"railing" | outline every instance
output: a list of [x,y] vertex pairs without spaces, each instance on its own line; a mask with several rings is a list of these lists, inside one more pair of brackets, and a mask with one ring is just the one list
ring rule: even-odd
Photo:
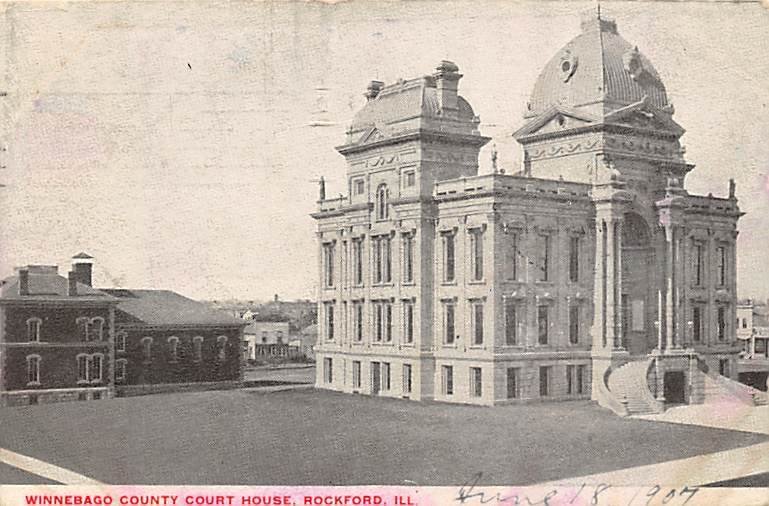
[[619,399],[609,390],[608,383],[608,378],[612,372],[612,368],[608,367],[598,385],[598,404],[612,411],[619,416],[628,416],[629,412],[626,399]]

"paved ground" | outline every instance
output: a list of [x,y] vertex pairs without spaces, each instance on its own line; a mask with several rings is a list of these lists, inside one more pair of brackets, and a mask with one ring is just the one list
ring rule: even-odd
[[[352,485],[369,483],[435,485],[461,484],[478,472],[483,472],[482,484],[527,484],[582,474],[602,472],[757,444],[768,440],[764,435],[634,419],[622,419],[586,401],[486,408],[363,397],[307,389],[273,392],[241,390],[158,395],[91,402],[53,404],[0,410],[0,447],[42,460],[105,483],[168,484],[283,484]],[[0,467],[0,482],[11,482],[13,475]]]
[[260,367],[261,368],[249,368],[244,371],[244,379],[247,381],[261,380],[276,381],[281,381],[312,384],[315,380],[315,366],[294,368],[281,368],[277,369]]

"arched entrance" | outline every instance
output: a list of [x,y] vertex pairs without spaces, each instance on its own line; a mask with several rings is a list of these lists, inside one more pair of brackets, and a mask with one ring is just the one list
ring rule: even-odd
[[624,214],[622,234],[622,306],[623,310],[622,327],[625,347],[631,355],[646,355],[656,346],[657,340],[654,322],[655,309],[654,300],[655,271],[653,264],[654,252],[650,229],[645,220],[637,213],[629,212]]

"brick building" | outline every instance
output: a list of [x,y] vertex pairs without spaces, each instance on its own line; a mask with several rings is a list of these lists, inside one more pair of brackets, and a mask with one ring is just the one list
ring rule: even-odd
[[550,59],[537,79],[522,126],[514,135],[524,152],[522,169],[505,175],[493,160],[493,173],[478,175],[478,152],[489,139],[479,133],[480,120],[457,89],[462,76],[454,62],[443,61],[431,75],[387,85],[373,80],[365,94],[368,100],[352,121],[345,143],[336,149],[347,159],[347,196],[327,199],[323,182],[317,213],[320,281],[316,386],[340,391],[487,405],[534,399],[591,398],[618,413],[660,411],[666,402],[703,402],[707,385],[733,377],[737,351],[734,325],[736,300],[735,243],[740,212],[732,183],[727,198],[691,195],[683,188],[686,175],[695,167],[684,160],[680,139],[685,130],[677,124],[663,83],[649,60],[618,34],[615,22],[592,15],[582,23],[582,32]]
[[0,405],[18,405],[69,400],[101,399],[111,397],[114,391],[113,348],[115,306],[118,301],[103,291],[91,288],[91,270],[90,257],[81,253],[74,258],[73,271],[66,277],[59,275],[57,266],[33,265],[17,268],[14,275],[2,281],[0,285]]

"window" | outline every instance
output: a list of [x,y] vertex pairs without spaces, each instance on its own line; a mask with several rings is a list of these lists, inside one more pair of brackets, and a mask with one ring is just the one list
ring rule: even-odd
[[361,361],[352,361],[352,384],[353,388],[361,388]]
[[579,344],[580,315],[580,309],[578,305],[573,305],[569,307],[569,340],[570,344]]
[[279,330],[280,331],[276,331],[276,343],[279,344],[283,344],[283,332]]
[[38,355],[30,355],[26,357],[27,367],[27,385],[40,385],[40,367],[41,357]]
[[363,303],[359,301],[353,303],[353,316],[354,336],[354,340],[358,342],[362,341],[363,337]]
[[571,282],[579,282],[579,264],[580,242],[580,237],[570,237],[569,254],[569,278]]
[[413,235],[409,234],[403,237],[403,283],[412,283],[414,280],[414,260],[413,255],[414,243],[414,239]]
[[126,341],[127,335],[125,331],[120,331],[116,333],[115,339],[115,343],[116,351],[121,352],[126,352]]
[[404,343],[410,344],[414,342],[414,306],[413,302],[409,301],[403,301],[403,323],[404,327],[403,329]]
[[538,277],[539,281],[545,282],[550,280],[549,269],[550,271],[550,257],[551,237],[548,235],[538,235],[538,259],[537,263]]
[[179,338],[175,336],[172,336],[168,338],[169,362],[174,363],[178,362],[178,348]]
[[363,267],[364,263],[363,258],[363,243],[362,239],[354,239],[352,242],[353,268],[353,278],[354,284],[359,286],[363,284]]
[[415,186],[415,172],[413,171],[407,171],[405,172],[404,173],[404,187],[411,187]]
[[566,372],[567,394],[572,395],[574,392],[575,374],[576,370],[574,365],[566,365]]
[[374,305],[374,338],[375,342],[392,342],[392,304],[388,302],[376,302]]
[[408,394],[412,392],[412,366],[409,364],[403,364],[402,382],[403,394]]
[[550,366],[544,366],[539,368],[539,393],[541,397],[549,396],[549,384]]
[[77,355],[78,374],[78,378],[77,380],[79,383],[88,381],[88,367],[89,357],[86,355]]
[[86,340],[95,340],[99,341],[103,340],[103,335],[104,319],[100,317],[95,317],[90,320]]
[[586,383],[586,373],[587,369],[585,365],[577,365],[577,393],[582,394],[586,393],[585,387]]
[[383,362],[381,365],[381,373],[382,389],[388,391],[390,390],[391,386],[391,382],[390,380],[391,376],[390,374],[391,370],[390,363]]
[[505,324],[505,344],[509,346],[518,345],[517,332],[517,309],[515,300],[511,298],[504,298]]
[[726,338],[726,306],[719,306],[717,309],[717,335],[719,341],[724,341]]
[[389,205],[388,207],[389,191],[384,183],[378,186],[376,196],[376,214],[377,220],[384,220],[388,219],[389,215]]
[[729,365],[729,360],[727,359],[720,359],[719,362],[719,374],[723,376],[729,377],[730,376]]
[[516,367],[507,368],[507,398],[509,399],[518,398],[520,395],[519,391],[519,387],[520,381],[519,382],[520,369]]
[[334,251],[335,247],[333,243],[323,244],[323,259],[324,281],[324,287],[334,287]]
[[384,332],[385,342],[392,342],[392,304],[388,303],[384,303],[385,321],[385,327]]
[[335,336],[335,304],[331,302],[324,303],[325,323],[325,329],[326,339],[330,341],[334,340]]
[[448,302],[444,304],[444,343],[450,345],[454,344],[455,340],[455,304]]
[[747,320],[748,319],[744,318],[742,320],[742,328],[745,329],[747,328]]
[[473,345],[482,345],[484,338],[484,308],[483,303],[477,302],[472,304],[473,312],[473,318],[472,322],[473,330]]
[[127,359],[118,359],[115,363],[115,380],[122,382],[126,380],[127,376]]
[[202,346],[204,339],[202,336],[194,336],[193,339],[193,350],[194,362],[198,362],[202,361]]
[[365,181],[362,179],[356,179],[354,180],[353,181],[353,191],[354,195],[361,195],[364,193],[365,189]]
[[390,235],[385,236],[379,236],[372,239],[374,251],[374,283],[388,283],[392,281],[391,270],[391,244]]
[[718,286],[725,286],[726,284],[727,277],[726,273],[727,267],[726,246],[719,246],[716,251],[717,265]]
[[444,395],[453,395],[453,366],[445,365],[441,368],[442,374],[442,389]]
[[27,325],[27,337],[29,342],[38,342],[40,341],[42,321],[40,318],[34,317],[28,319],[26,323]]
[[328,384],[332,383],[333,379],[333,371],[332,367],[333,365],[332,358],[324,358],[324,378],[326,383]]
[[75,322],[76,326],[78,335],[81,340],[85,341],[89,341],[89,335],[90,319],[87,317],[81,317],[76,317]]
[[141,339],[141,343],[143,348],[144,356],[144,361],[149,363],[152,359],[152,348],[153,338],[148,336]]
[[694,305],[692,308],[692,338],[694,342],[700,342],[702,339],[703,328],[702,307],[698,305]]
[[483,258],[483,229],[475,229],[470,232],[471,252],[472,280],[479,281],[483,280],[483,273],[484,269]]
[[470,375],[470,391],[472,397],[482,397],[482,369],[479,367],[469,367]]
[[77,379],[77,383],[98,383],[102,381],[103,367],[103,358],[102,354],[95,354],[91,355],[81,354],[76,357],[78,374]]
[[223,335],[219,335],[216,340],[218,350],[217,359],[222,362],[226,360],[227,345],[228,341],[228,337]]
[[695,286],[702,286],[703,282],[703,270],[704,248],[701,243],[695,242],[693,249],[693,272],[694,282]]
[[548,345],[549,315],[549,307],[546,305],[539,305],[538,308],[538,344],[543,345]]
[[517,267],[519,251],[518,250],[518,233],[507,233],[508,240],[506,244],[504,266],[504,280],[514,281],[518,279]]
[[455,281],[455,238],[454,234],[443,234],[443,278],[444,282],[451,282]]
[[98,383],[102,381],[103,369],[103,356],[100,354],[95,354],[90,357],[90,372],[89,378],[90,382],[94,383]]

